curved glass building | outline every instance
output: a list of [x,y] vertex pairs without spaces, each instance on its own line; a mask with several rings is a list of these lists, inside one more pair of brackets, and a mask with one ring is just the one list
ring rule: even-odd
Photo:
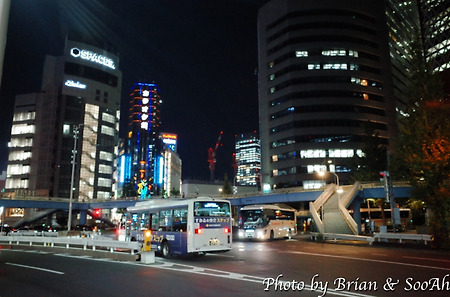
[[[262,160],[262,181],[266,189],[301,186],[305,188],[319,188],[326,182],[318,175],[317,171],[329,171],[338,175],[342,184],[348,181],[351,159],[355,155],[363,155],[362,149],[364,132],[363,125],[369,122],[385,144],[389,145],[395,132],[396,102],[391,60],[389,31],[386,18],[386,4],[382,1],[283,1],[273,0],[260,9],[258,19],[260,132]],[[335,182],[333,176],[328,176],[327,182]]]

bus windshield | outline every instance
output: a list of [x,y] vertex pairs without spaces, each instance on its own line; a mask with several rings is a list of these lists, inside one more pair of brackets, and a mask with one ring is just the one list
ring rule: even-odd
[[203,201],[199,202],[195,202],[194,205],[194,216],[202,216],[215,217],[219,216],[220,217],[225,216],[229,217],[231,215],[229,203],[225,202],[206,201]]
[[267,216],[264,216],[264,214],[262,210],[246,210],[241,212],[242,219],[241,222],[241,228],[259,228],[264,227],[267,225],[268,221]]

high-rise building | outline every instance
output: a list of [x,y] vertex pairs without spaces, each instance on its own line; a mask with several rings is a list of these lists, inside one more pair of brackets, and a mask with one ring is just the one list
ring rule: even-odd
[[156,165],[156,176],[155,183],[162,190],[160,194],[166,197],[169,197],[175,195],[180,195],[181,189],[182,166],[182,162],[177,152],[177,134],[164,132],[161,132],[159,136],[159,140],[161,144],[161,150],[159,156],[157,156]]
[[418,0],[420,8],[421,21],[422,37],[425,50],[425,56],[428,62],[430,62],[434,71],[439,72],[450,69],[450,6],[447,0]]
[[[71,33],[67,36],[63,56],[47,56],[45,60],[41,92],[17,96],[11,133],[10,151],[7,172],[6,190],[11,192],[24,191],[51,197],[70,197],[72,188],[75,199],[86,201],[93,199],[109,199],[112,194],[112,184],[118,132],[119,110],[122,74],[119,68],[118,52],[110,45],[76,33]],[[75,157],[75,164],[71,161]]]
[[261,166],[261,156],[260,141],[257,132],[255,132],[236,135],[235,137],[236,171],[236,185],[255,186],[259,186],[259,177]]
[[325,183],[318,174],[318,170],[336,172],[342,184],[348,182],[352,157],[363,156],[364,125],[370,122],[371,127],[377,132],[381,141],[389,147],[396,138],[396,111],[403,106],[409,82],[408,75],[411,53],[406,47],[413,39],[418,22],[417,8],[414,1],[403,2],[370,0],[366,1],[335,1],[330,0],[314,1],[272,0],[260,9],[258,19],[259,75],[259,97],[262,180],[265,188],[302,186],[306,188],[319,188]]
[[131,182],[137,183],[144,182],[151,186],[149,194],[160,191],[155,187],[156,173],[156,158],[159,154],[161,150],[159,135],[161,122],[160,115],[160,106],[162,102],[160,96],[160,92],[156,84],[150,83],[135,83],[131,90],[129,107],[128,136],[126,143],[126,154],[130,157],[129,168],[124,169],[130,172],[129,177]]
[[4,57],[6,44],[7,34],[8,21],[9,17],[10,5],[10,0],[0,0],[0,85],[1,87],[2,77],[3,61]]

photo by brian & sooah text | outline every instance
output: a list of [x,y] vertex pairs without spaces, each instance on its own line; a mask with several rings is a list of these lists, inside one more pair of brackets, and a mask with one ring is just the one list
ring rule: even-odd
[[416,280],[411,277],[407,278],[403,281],[389,277],[383,282],[362,280],[359,278],[352,280],[348,280],[342,277],[338,277],[331,282],[327,281],[319,280],[319,274],[315,274],[311,279],[309,284],[304,281],[291,280],[289,281],[282,280],[283,274],[279,274],[276,278],[265,278],[263,281],[264,291],[301,291],[306,290],[320,292],[318,296],[322,297],[325,296],[328,290],[339,291],[368,292],[373,292],[378,290],[382,290],[387,292],[392,291],[400,292],[400,294],[410,292],[430,291],[441,292],[450,292],[450,274],[447,274],[441,277],[433,277],[426,280]]

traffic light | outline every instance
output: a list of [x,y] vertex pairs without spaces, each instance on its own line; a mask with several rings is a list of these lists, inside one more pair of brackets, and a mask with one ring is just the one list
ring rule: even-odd
[[95,209],[94,212],[95,217],[99,217],[101,214],[101,210],[99,209]]
[[144,230],[144,244],[143,248],[144,252],[150,252],[151,250],[151,230]]
[[387,171],[381,171],[380,173],[379,171],[380,180],[381,182],[385,182],[386,183],[389,177],[389,172]]

